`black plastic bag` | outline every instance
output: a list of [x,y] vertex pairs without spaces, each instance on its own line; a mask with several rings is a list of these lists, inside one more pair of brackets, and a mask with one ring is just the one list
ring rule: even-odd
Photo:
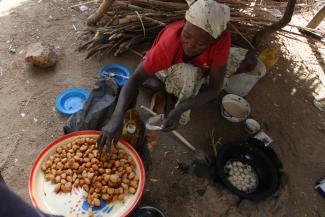
[[110,79],[100,78],[94,85],[89,97],[86,101],[83,108],[75,114],[71,115],[65,123],[63,127],[64,134],[66,134],[77,131],[88,130],[100,130],[107,122],[110,118],[115,108],[117,102],[118,96],[120,90],[118,86],[114,80]]
[[[64,124],[63,128],[64,134],[66,134],[77,131],[88,130],[96,130],[100,131],[105,124],[109,121],[115,109],[119,94],[120,89],[114,80],[107,78],[100,78],[94,85],[89,97],[86,101],[83,108],[75,114],[71,115],[67,121]],[[141,132],[139,137],[134,147],[139,154],[144,164],[146,171],[150,170],[151,166],[151,158],[150,153],[146,145],[145,126],[141,120]],[[130,108],[135,106],[136,101],[131,103]]]

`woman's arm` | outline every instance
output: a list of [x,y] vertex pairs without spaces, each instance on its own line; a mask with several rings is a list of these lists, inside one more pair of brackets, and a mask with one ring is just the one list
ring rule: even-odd
[[135,100],[138,94],[138,89],[143,82],[149,78],[149,75],[145,71],[143,67],[141,62],[138,66],[135,71],[121,90],[116,107],[113,113],[109,122],[102,128],[102,132],[98,140],[98,144],[100,155],[101,156],[103,148],[106,145],[107,154],[109,152],[111,143],[117,144],[119,138],[123,127],[123,123],[124,115],[132,102]]
[[134,101],[138,94],[138,89],[144,81],[146,81],[149,77],[149,76],[145,71],[142,65],[142,63],[140,63],[137,67],[135,71],[132,75],[128,80],[124,87],[122,89],[118,100],[117,105],[112,116],[112,118],[118,118],[123,119],[124,115],[126,111],[129,107],[132,101],[133,102]]
[[209,73],[210,77],[209,86],[198,94],[198,95],[180,104],[168,114],[166,121],[165,119],[164,127],[164,131],[169,131],[174,129],[177,127],[181,114],[189,109],[191,109],[196,106],[199,106],[205,104],[218,97],[218,96],[223,84],[224,76],[226,72],[226,65],[216,68],[212,68]]

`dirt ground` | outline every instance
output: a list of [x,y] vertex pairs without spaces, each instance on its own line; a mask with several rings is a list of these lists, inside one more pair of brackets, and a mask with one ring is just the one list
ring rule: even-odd
[[[281,57],[276,66],[260,81],[247,98],[252,108],[252,116],[264,124],[267,133],[274,139],[273,146],[282,162],[288,181],[286,186],[269,199],[256,203],[238,199],[219,184],[211,184],[207,180],[188,174],[182,174],[177,169],[177,161],[183,161],[192,157],[191,153],[170,134],[160,134],[158,145],[153,153],[153,164],[141,203],[160,207],[169,217],[248,216],[266,216],[325,217],[325,202],[314,190],[315,181],[325,176],[325,162],[324,158],[325,142],[325,114],[317,110],[312,104],[314,97],[322,94],[322,78],[325,72],[325,46],[312,42],[308,44],[284,37],[280,37],[264,45],[281,47]],[[140,58],[130,53],[117,58],[109,57],[100,60],[96,59],[84,60],[85,54],[76,52],[78,31],[83,30],[85,19],[92,11],[80,12],[79,8],[68,8],[80,1],[72,0],[22,0],[16,1],[0,0],[0,127],[0,167],[7,184],[19,195],[28,201],[28,177],[33,160],[47,144],[62,135],[62,126],[66,118],[61,116],[55,111],[54,102],[56,95],[65,88],[75,86],[91,89],[101,66],[111,63],[125,64],[130,70],[134,69]],[[241,140],[246,136],[242,124],[232,124],[221,118],[218,106],[213,103],[193,111],[191,124],[179,129],[197,148],[209,149],[208,129],[216,128],[216,138],[223,137],[223,143]],[[54,44],[59,51],[59,61],[55,68],[45,70],[27,66],[24,62],[25,49],[29,43],[43,41]],[[140,102],[148,105],[148,96],[143,93]],[[9,47],[14,48],[16,52],[10,52]],[[298,39],[307,41],[302,37]]]

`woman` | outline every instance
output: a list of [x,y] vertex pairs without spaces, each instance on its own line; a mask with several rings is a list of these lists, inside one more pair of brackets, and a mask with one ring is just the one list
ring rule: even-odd
[[[175,95],[178,99],[175,109],[171,110],[164,121],[163,130],[168,131],[175,129],[179,123],[186,124],[189,120],[191,108],[205,104],[217,97],[222,87],[230,48],[230,33],[226,31],[227,25],[230,18],[230,10],[228,6],[218,3],[213,0],[198,0],[191,5],[185,16],[186,21],[178,21],[169,25],[159,33],[152,47],[147,53],[145,58],[138,66],[135,71],[121,91],[117,105],[113,114],[107,125],[103,127],[101,135],[98,140],[99,148],[101,152],[105,144],[109,147],[111,143],[116,144],[120,136],[123,125],[123,118],[126,111],[130,104],[137,96],[139,87],[148,79],[154,76],[158,78],[165,84],[165,88],[167,92]],[[203,84],[208,84],[204,90],[199,91]],[[109,148],[105,149],[109,152]]]

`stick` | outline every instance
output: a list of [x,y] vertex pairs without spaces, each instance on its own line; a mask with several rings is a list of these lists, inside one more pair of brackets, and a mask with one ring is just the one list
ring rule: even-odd
[[233,24],[229,23],[236,32],[250,45],[252,49],[256,50],[256,49],[251,43],[248,39],[245,39],[247,38],[243,35],[241,33]]
[[189,148],[193,151],[196,151],[196,148],[191,145],[188,141],[189,140],[187,140],[178,132],[174,130],[172,132],[174,135],[175,136]]
[[161,26],[166,26],[167,24],[155,19],[145,16],[142,18],[145,20],[147,20],[157,24]]
[[139,11],[135,11],[135,12],[137,15],[141,23],[143,31],[143,36],[145,39],[146,33],[145,28],[141,17],[139,13],[137,12]]
[[[288,34],[296,35],[296,36],[303,37],[307,37],[305,36],[304,35],[292,32],[289,32],[291,31],[280,29],[282,30],[278,30],[280,31],[275,33],[278,34],[288,38],[293,39],[299,41],[303,43],[307,43],[303,41],[298,39],[299,38],[294,38],[287,35]],[[308,39],[313,41],[319,43],[325,44],[325,42],[318,39],[313,38],[309,37]],[[282,34],[280,33],[283,32]],[[286,34],[284,33],[288,33]]]
[[[197,150],[196,149],[196,148],[189,143],[187,139],[183,137],[180,133],[175,130],[172,131],[172,132],[174,135],[175,136],[189,148],[193,151]],[[148,108],[142,105],[141,104],[140,108],[146,111],[152,115],[152,116],[156,116],[157,114]]]
[[324,36],[325,32],[321,30],[313,29],[305,27],[295,25],[289,24],[288,25],[288,26],[295,27],[299,29],[300,29],[313,32],[321,34],[323,34]]
[[285,12],[283,16],[279,21],[272,24],[273,25],[268,26],[262,30],[256,33],[254,37],[253,44],[257,47],[264,38],[265,37],[271,33],[275,32],[280,29],[284,27],[290,22],[294,11],[295,5],[297,0],[288,0],[288,3]]
[[129,51],[138,56],[141,58],[143,58],[143,55],[139,52],[131,48],[127,48],[129,49]]
[[114,4],[121,6],[125,6],[123,7],[129,8],[135,10],[149,10],[147,9],[133,5],[129,3],[125,2],[116,1]]
[[218,146],[222,145],[221,140],[224,138],[220,137],[217,141],[215,141],[215,137],[214,132],[215,134],[215,129],[214,129],[209,132],[211,143],[212,148],[214,153],[214,156],[217,157],[218,147]]
[[79,7],[78,6],[89,4],[92,3],[99,1],[97,0],[91,0],[93,1],[83,2],[70,6],[69,8]]
[[146,111],[153,116],[154,116],[158,115],[150,109],[142,105],[141,104],[140,108]]
[[187,3],[178,3],[170,2],[166,2],[155,0],[132,0],[132,2],[146,4],[146,5],[149,4],[158,6],[163,7],[170,9],[176,9],[180,10],[187,9],[188,7]]

